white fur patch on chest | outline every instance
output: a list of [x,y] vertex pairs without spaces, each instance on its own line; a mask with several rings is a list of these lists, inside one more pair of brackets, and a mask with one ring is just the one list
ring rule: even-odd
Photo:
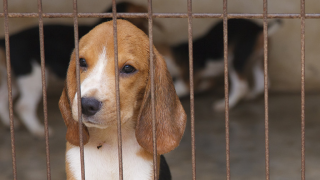
[[[107,145],[108,144],[103,144],[99,149],[91,144],[84,145],[85,180],[119,180],[119,174],[118,151],[117,146],[112,147]],[[128,146],[123,143],[123,150],[122,154],[123,158],[123,178],[126,180],[149,180],[152,176],[152,161],[148,161],[137,155],[137,153],[142,148],[138,145],[133,146],[132,144]],[[75,179],[80,180],[81,178],[80,153],[80,147],[73,147],[67,151],[66,156],[66,160],[69,164],[69,168]]]

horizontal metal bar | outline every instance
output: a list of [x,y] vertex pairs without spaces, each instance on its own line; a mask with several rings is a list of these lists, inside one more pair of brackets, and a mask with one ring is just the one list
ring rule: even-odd
[[[153,13],[153,18],[188,18],[188,13]],[[112,13],[78,13],[78,18],[112,18]],[[293,19],[300,19],[301,15],[297,13],[288,14],[278,13],[280,14],[275,13],[269,14],[267,16],[268,19],[280,18]],[[250,14],[247,13],[243,14],[227,14],[228,19],[240,18],[259,19],[263,19],[263,14]],[[148,18],[148,13],[117,13],[117,18]],[[224,14],[216,13],[192,13],[192,18],[218,18],[222,19]],[[36,13],[9,13],[8,16],[10,18],[38,18],[40,14]],[[43,13],[43,18],[73,18],[73,13]],[[305,14],[306,19],[320,19],[320,13],[313,13],[311,14]],[[0,13],[0,17],[4,17],[4,13]]]

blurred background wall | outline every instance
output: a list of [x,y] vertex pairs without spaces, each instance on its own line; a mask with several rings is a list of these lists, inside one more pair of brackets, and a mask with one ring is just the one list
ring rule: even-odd
[[[296,92],[300,90],[300,76],[301,72],[300,57],[300,19],[286,19],[281,29],[272,36],[270,40],[269,61],[269,69],[271,85],[271,90],[276,91]],[[318,62],[320,57],[320,20],[307,19],[306,25],[306,91],[320,91],[320,63]],[[172,44],[187,40],[187,19],[158,19],[164,26],[166,30],[165,33],[155,29],[154,42],[163,42]],[[228,0],[228,13],[263,13],[262,0]],[[269,13],[300,13],[300,0],[268,0]],[[154,12],[187,12],[187,7],[186,0],[153,0],[153,6]],[[193,2],[193,11],[199,13],[222,13],[222,0],[197,0]],[[102,12],[111,5],[111,0],[78,0],[78,12]],[[43,0],[43,11],[49,13],[72,12],[73,6],[72,1],[60,0]],[[37,0],[9,0],[9,12],[38,12],[37,7]],[[38,18],[11,18],[9,26],[10,33],[17,32],[27,27],[33,26],[38,24]],[[218,20],[216,19],[194,19],[193,24],[194,38],[199,37]],[[319,13],[320,0],[308,0],[306,3],[306,13]],[[45,19],[45,23],[60,23],[73,25],[72,19],[62,18],[57,19]],[[89,18],[85,19],[79,19],[79,24],[88,24],[93,23],[96,19]],[[147,0],[129,0],[141,4],[146,4]],[[0,28],[0,37],[4,37],[4,28]],[[0,18],[0,24],[3,24],[3,18]],[[262,23],[261,19],[255,21]],[[0,7],[1,12],[4,8]]]

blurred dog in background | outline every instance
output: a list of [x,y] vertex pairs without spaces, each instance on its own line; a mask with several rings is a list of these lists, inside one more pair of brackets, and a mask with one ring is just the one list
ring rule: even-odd
[[[10,47],[11,65],[14,78],[12,93],[15,98],[19,93],[20,95],[15,106],[15,112],[29,131],[36,137],[44,137],[44,129],[37,116],[36,111],[42,95],[40,56],[39,30],[38,26],[36,26],[17,33],[10,36]],[[44,38],[46,68],[51,71],[49,72],[62,79],[65,79],[71,53],[74,47],[74,29],[72,25],[44,25]],[[1,78],[0,81],[0,117],[4,125],[9,127],[10,121],[8,110],[8,100],[7,77],[5,58],[3,57],[0,63]],[[121,2],[116,5],[117,12],[130,13],[134,12],[143,13],[147,12],[147,8],[143,6],[127,2]],[[102,18],[92,25],[79,25],[79,38],[86,34],[92,29],[99,24],[106,21],[112,20],[112,18]],[[147,19],[141,19],[133,18],[128,20],[142,30],[147,33],[148,27],[148,23]],[[5,45],[5,40],[0,38],[0,50],[4,53]],[[161,30],[162,26],[155,21],[154,24]],[[110,7],[104,12],[112,12],[112,8]]]
[[[263,53],[263,47],[264,43],[263,36],[263,27],[252,21],[243,19],[232,19],[228,21],[228,61],[230,84],[229,107],[232,108],[242,99],[252,99],[261,94],[264,90]],[[223,22],[221,21],[216,24],[203,36],[193,41],[193,57],[194,79],[194,89],[196,93],[206,91],[213,87],[213,78],[224,74],[224,54],[223,31]],[[174,79],[176,91],[180,98],[189,94],[189,51],[188,42],[184,42],[170,47],[163,46],[158,48],[165,58],[167,63],[168,69]],[[279,19],[268,24],[268,37],[276,32],[282,23]],[[213,104],[213,108],[218,111],[224,110],[225,106],[224,99]],[[250,72],[253,76],[253,87],[250,89],[248,78]]]

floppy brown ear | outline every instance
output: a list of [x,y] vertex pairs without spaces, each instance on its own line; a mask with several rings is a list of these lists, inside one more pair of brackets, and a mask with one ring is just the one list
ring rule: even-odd
[[[71,101],[74,98],[76,90],[75,69],[75,62],[73,57],[72,59],[69,66],[66,83],[59,101],[59,108],[67,128],[66,138],[68,142],[76,146],[80,146],[79,129],[79,123],[73,119],[72,115],[71,106]],[[83,139],[83,144],[86,144],[89,140],[89,134],[88,130],[86,126],[82,125]]]
[[[157,154],[163,154],[169,152],[177,147],[179,144],[184,132],[186,124],[186,115],[184,110],[177,95],[176,94],[172,79],[167,69],[166,63],[157,50],[154,50],[154,65],[155,71],[154,75],[155,95],[155,106],[156,126]],[[140,110],[137,122],[136,129],[136,137],[139,144],[150,153],[153,153],[152,118],[151,93],[151,85],[150,72],[144,96]]]

